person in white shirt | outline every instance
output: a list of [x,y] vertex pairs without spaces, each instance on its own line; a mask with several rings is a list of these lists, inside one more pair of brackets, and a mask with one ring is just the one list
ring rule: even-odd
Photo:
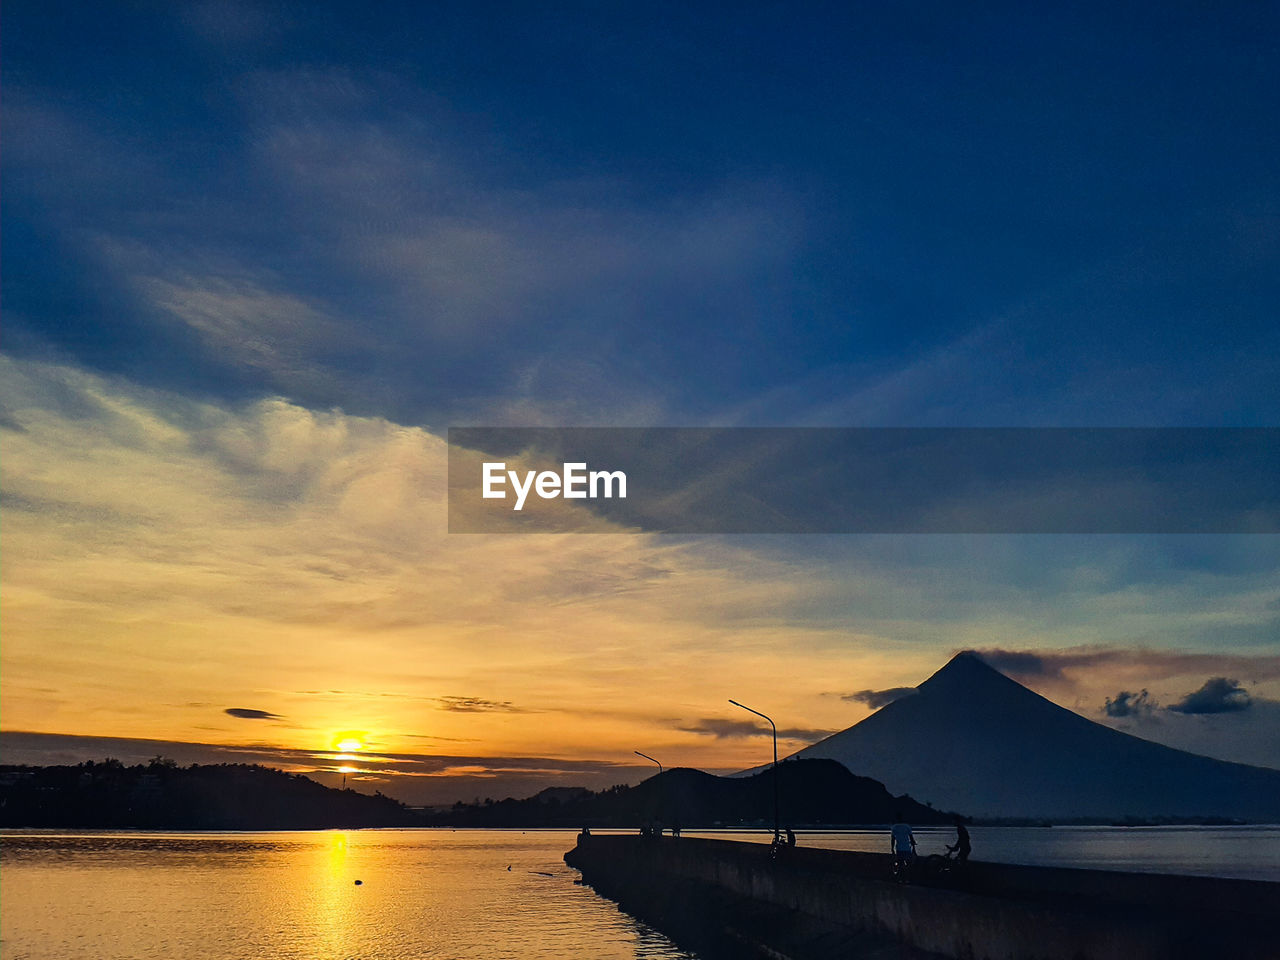
[[895,864],[904,867],[908,866],[915,856],[916,842],[911,827],[903,821],[902,814],[898,812],[895,819],[895,823],[891,826],[891,849]]

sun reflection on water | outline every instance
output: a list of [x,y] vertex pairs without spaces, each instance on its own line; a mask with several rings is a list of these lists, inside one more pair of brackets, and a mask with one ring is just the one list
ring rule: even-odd
[[351,940],[349,926],[351,919],[352,897],[349,888],[354,885],[349,876],[350,842],[347,832],[335,831],[327,835],[327,842],[320,847],[321,860],[312,879],[316,889],[314,924],[328,949],[323,952],[324,956],[342,956]]
[[131,834],[70,836],[0,834],[4,956],[56,960],[85,955],[84,944],[92,941],[96,960],[162,960],[190,956],[216,960],[270,957],[274,960],[418,960],[431,956],[460,960],[554,960],[571,955],[610,960],[685,957],[584,886],[560,858],[575,841],[571,832],[331,830],[250,834]]

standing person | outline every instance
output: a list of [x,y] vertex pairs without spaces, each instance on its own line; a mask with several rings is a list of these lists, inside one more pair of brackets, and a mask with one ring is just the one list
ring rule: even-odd
[[895,814],[895,821],[891,828],[891,847],[895,872],[899,878],[905,879],[906,873],[915,855],[916,842],[911,827],[904,821],[900,811]]
[[971,846],[969,834],[964,824],[963,816],[957,816],[955,820],[956,832],[956,843],[946,848],[949,853],[955,852],[958,863],[965,864],[971,851]]

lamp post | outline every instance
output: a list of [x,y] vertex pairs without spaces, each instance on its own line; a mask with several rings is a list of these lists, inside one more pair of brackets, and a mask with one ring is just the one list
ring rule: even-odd
[[780,834],[778,771],[777,742],[776,726],[770,717],[735,700],[729,699],[730,703],[736,706],[763,718],[770,723],[773,735],[773,766],[772,773],[773,785],[775,840]]
[[663,771],[663,767],[661,763],[655,759],[637,750],[633,751],[635,754],[653,762],[658,765],[660,775]]
[[[632,752],[645,759],[657,764],[660,776],[664,770],[661,762],[652,757],[637,750]],[[653,819],[657,822],[658,836],[661,836],[661,823],[656,812]],[[661,802],[655,798],[655,805]]]

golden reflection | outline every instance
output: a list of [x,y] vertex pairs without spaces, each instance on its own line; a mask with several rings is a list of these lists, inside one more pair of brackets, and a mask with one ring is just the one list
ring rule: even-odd
[[335,831],[330,836],[328,863],[330,874],[337,879],[341,879],[344,875],[348,854],[348,837],[345,832]]
[[315,882],[317,897],[315,901],[317,932],[320,937],[316,956],[334,958],[347,955],[351,936],[351,888],[353,884],[348,863],[350,842],[347,832],[335,831],[328,834],[328,842],[322,849]]

